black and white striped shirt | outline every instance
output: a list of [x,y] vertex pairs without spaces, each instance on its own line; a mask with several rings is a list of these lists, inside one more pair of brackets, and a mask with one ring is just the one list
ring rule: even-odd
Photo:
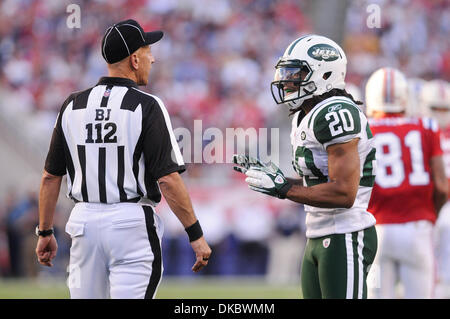
[[157,182],[159,178],[174,172],[181,172],[185,170],[183,159],[175,138],[168,113],[162,101],[157,97],[139,90],[137,84],[130,79],[109,77],[102,77],[96,86],[83,91],[71,94],[64,103],[58,115],[44,169],[50,174],[60,176],[67,174],[68,196],[77,202],[111,203],[124,202],[137,202],[142,199],[157,203],[161,200],[161,194]]

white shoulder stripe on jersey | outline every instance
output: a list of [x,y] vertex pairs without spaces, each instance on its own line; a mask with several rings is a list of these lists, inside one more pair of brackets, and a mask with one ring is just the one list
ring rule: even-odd
[[431,130],[434,132],[437,132],[439,128],[437,121],[435,119],[427,117],[423,117],[422,120],[423,127],[426,129]]
[[439,126],[436,120],[435,119],[431,119],[431,129],[433,132],[437,132],[439,128]]
[[336,103],[343,102],[354,105],[358,110],[360,110],[349,98],[341,96],[333,96],[335,97],[330,97],[316,105],[310,112],[312,112],[312,117],[308,122],[313,124],[316,117],[324,107],[332,103]]
[[430,129],[430,127],[429,118],[425,117],[423,117],[422,120],[422,124],[425,129]]
[[147,95],[150,96],[156,100],[164,116],[165,121],[167,129],[168,129],[172,146],[173,152],[174,152],[176,161],[179,166],[184,165],[184,161],[177,142],[174,134],[173,131],[170,119],[170,117],[166,108],[164,104],[161,99],[154,95],[145,92],[140,90],[133,87],[133,89],[137,91]]

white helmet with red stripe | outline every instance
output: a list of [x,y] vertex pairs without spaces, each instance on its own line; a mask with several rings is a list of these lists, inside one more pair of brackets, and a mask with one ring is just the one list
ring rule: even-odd
[[366,85],[366,91],[365,95],[366,103],[366,112],[368,116],[373,116],[373,111],[378,111],[386,113],[397,113],[406,111],[406,109],[408,98],[408,88],[405,76],[399,71],[393,68],[381,68],[374,72],[370,77]]
[[427,116],[431,116],[435,118],[438,122],[441,127],[442,128],[450,124],[450,118],[448,113],[450,113],[450,84],[443,80],[433,80],[424,84],[421,93],[421,102],[424,112]]

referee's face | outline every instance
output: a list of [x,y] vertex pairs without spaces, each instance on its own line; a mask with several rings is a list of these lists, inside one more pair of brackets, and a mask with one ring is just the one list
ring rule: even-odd
[[144,86],[148,84],[148,81],[149,75],[152,65],[155,61],[155,60],[151,52],[151,50],[150,45],[142,47],[138,50],[139,56],[139,66],[137,74],[137,83],[138,85],[142,85]]

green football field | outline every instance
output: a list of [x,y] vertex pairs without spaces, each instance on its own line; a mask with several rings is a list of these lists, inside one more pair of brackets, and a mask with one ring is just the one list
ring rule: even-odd
[[[249,299],[253,298],[258,299],[296,299],[301,298],[300,284],[284,285],[280,285],[269,284],[262,279],[244,278],[215,278],[185,279],[163,278],[157,294],[157,298],[162,299]],[[59,281],[54,280],[47,282],[43,279],[37,280],[0,280],[0,299],[12,298],[15,299],[54,299],[69,298],[69,293],[67,288],[63,279]]]

